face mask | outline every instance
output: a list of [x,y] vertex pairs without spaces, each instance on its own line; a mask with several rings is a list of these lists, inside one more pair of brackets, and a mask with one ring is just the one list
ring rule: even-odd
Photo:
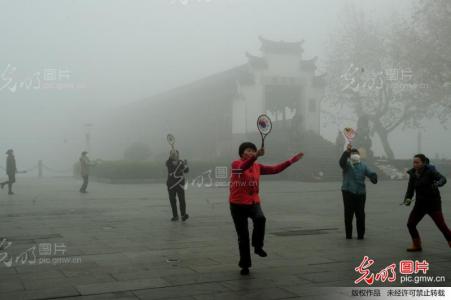
[[350,158],[353,163],[357,163],[360,162],[360,155],[358,154],[351,154]]

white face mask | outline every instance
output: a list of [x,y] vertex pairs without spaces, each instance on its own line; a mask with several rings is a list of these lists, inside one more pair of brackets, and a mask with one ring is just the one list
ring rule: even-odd
[[350,158],[353,163],[357,163],[360,162],[360,155],[355,153],[356,154],[351,154]]

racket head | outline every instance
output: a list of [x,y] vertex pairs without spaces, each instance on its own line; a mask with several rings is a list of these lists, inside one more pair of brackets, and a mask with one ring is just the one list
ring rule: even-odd
[[357,133],[354,129],[350,127],[346,127],[343,131],[343,133],[346,139],[350,142],[354,139]]
[[169,144],[173,147],[175,143],[175,137],[171,134],[167,134],[167,140]]
[[270,118],[265,114],[261,114],[257,119],[257,127],[260,133],[263,137],[267,135],[271,132],[272,128],[272,122]]

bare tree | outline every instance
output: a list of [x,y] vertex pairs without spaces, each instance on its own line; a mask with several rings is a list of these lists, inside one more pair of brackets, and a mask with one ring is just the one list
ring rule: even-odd
[[411,56],[405,56],[404,52],[411,47],[409,43],[415,35],[406,33],[410,25],[408,20],[399,20],[395,23],[388,20],[383,25],[374,23],[366,18],[362,12],[358,12],[352,7],[348,7],[344,15],[343,27],[332,38],[331,52],[326,67],[328,75],[328,89],[326,95],[326,103],[332,104],[336,110],[351,109],[357,118],[367,117],[372,125],[371,136],[378,135],[387,157],[393,160],[394,154],[389,141],[389,135],[396,129],[401,127],[419,128],[423,120],[441,112],[439,108],[443,103],[435,98],[431,99],[431,91],[423,76],[424,70],[420,72],[414,60],[419,57]]

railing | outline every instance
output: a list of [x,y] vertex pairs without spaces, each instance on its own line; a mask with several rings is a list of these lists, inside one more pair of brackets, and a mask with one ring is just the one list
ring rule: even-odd
[[[22,169],[18,170],[18,173],[32,173],[33,171],[37,171],[37,175],[38,177],[42,177],[44,176],[44,171],[46,171],[45,173],[56,174],[60,174],[58,175],[65,174],[73,174],[73,169],[64,169],[66,170],[59,169],[55,169],[50,167],[45,164],[41,161],[41,160],[37,162],[37,164],[31,167],[26,169]],[[6,173],[6,169],[5,166],[0,166],[0,170],[2,170]]]

